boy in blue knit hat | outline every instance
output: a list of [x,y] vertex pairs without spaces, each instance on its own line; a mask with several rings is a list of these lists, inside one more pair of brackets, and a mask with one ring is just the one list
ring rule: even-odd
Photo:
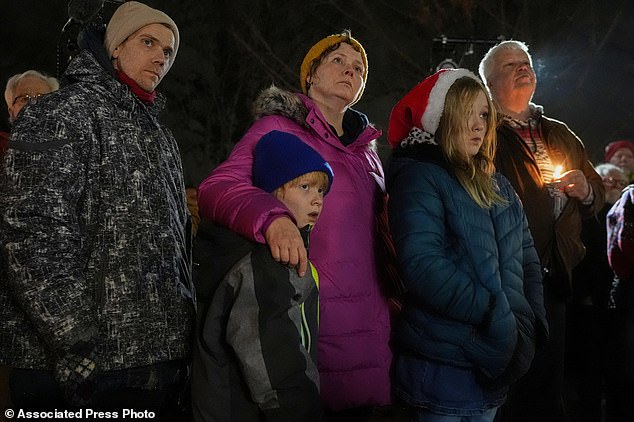
[[[203,222],[199,229],[193,260],[201,262],[195,277],[199,299],[199,308],[192,371],[192,395],[194,419],[198,421],[253,421],[266,420],[295,421],[317,421],[321,419],[317,362],[318,311],[318,277],[313,265],[304,277],[299,277],[296,270],[275,262],[267,245],[252,242],[227,229]],[[294,218],[308,248],[308,235],[322,211],[323,200],[332,183],[334,175],[330,166],[315,150],[290,133],[273,131],[263,136],[255,147],[253,169],[253,184],[272,194],[286,206]]]

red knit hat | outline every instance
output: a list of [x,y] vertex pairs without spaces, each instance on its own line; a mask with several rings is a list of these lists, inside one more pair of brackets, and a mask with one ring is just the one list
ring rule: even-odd
[[634,155],[634,143],[628,140],[619,140],[609,143],[605,148],[605,154],[604,158],[605,162],[610,162],[612,157],[618,150],[623,149],[629,149]]
[[388,129],[388,141],[393,148],[397,147],[401,142],[409,137],[412,131],[418,142],[436,143],[433,139],[438,127],[444,109],[445,99],[448,91],[455,81],[463,77],[470,77],[480,82],[479,78],[468,69],[442,69],[425,79],[417,85],[398,102],[391,111]]

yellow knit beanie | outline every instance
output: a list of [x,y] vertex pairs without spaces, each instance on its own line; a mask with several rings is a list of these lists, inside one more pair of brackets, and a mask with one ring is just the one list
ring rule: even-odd
[[363,76],[363,85],[357,97],[351,105],[357,102],[361,97],[363,93],[367,79],[368,69],[367,57],[363,46],[354,38],[345,33],[329,35],[313,45],[304,58],[300,68],[300,85],[304,94],[307,94],[307,82],[306,80],[313,61],[319,58],[325,50],[332,46],[342,42],[350,42],[356,50],[360,51],[364,67]]

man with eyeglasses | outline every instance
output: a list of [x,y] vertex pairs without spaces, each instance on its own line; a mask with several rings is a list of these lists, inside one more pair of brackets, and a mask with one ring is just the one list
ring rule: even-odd
[[54,77],[48,76],[36,70],[28,70],[25,72],[17,74],[8,79],[4,94],[8,109],[10,123],[14,121],[22,109],[27,104],[34,104],[41,95],[56,91],[59,87],[59,81]]
[[[25,105],[35,103],[43,95],[55,91],[59,88],[59,81],[54,77],[48,76],[36,70],[28,70],[25,72],[16,74],[8,79],[4,93],[4,97],[6,102],[9,116],[9,122],[12,124]],[[8,145],[9,137],[6,132],[0,132],[0,157],[2,157]]]
[[193,311],[189,249],[188,215],[179,149],[171,131],[162,124],[159,116],[166,99],[155,90],[173,64],[179,45],[179,31],[174,21],[163,12],[136,1],[127,1],[116,9],[105,30],[90,24],[79,37],[81,50],[65,70],[62,87],[23,109],[13,127],[4,170],[0,172],[0,250],[7,260],[8,281],[0,283],[0,364],[12,367],[10,376],[11,398],[15,408],[43,410],[81,408],[115,411],[134,408],[145,419],[179,421],[180,398],[186,379]]

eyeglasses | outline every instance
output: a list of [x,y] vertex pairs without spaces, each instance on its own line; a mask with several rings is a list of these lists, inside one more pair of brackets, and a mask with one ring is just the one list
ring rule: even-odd
[[38,100],[43,94],[23,94],[25,95],[20,95],[15,97],[12,105],[16,105],[16,103],[20,103],[22,105],[31,104],[35,104]]
[[628,182],[622,179],[616,178],[609,176],[607,177],[603,177],[602,180],[604,184],[613,187],[622,188],[628,185]]

